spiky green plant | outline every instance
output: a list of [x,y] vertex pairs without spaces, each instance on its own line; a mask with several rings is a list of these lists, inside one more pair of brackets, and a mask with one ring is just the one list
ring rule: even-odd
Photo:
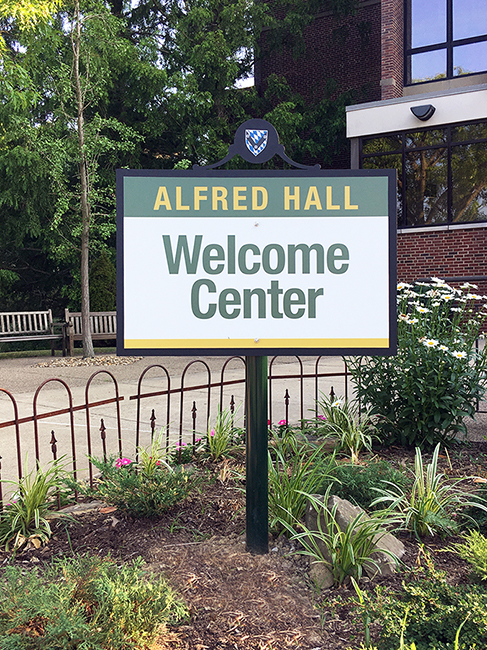
[[[281,523],[291,532],[291,539],[300,542],[300,547],[295,553],[308,556],[316,563],[324,564],[331,572],[335,584],[340,585],[351,578],[360,579],[366,565],[374,567],[379,571],[379,566],[372,556],[377,549],[377,544],[388,531],[398,523],[388,510],[376,511],[369,516],[363,510],[342,530],[337,520],[337,503],[330,510],[327,506],[332,486],[329,486],[323,497],[302,493],[305,499],[317,513],[317,530],[312,530],[295,520],[291,526],[286,518]],[[380,550],[396,562],[398,558],[390,551]]]
[[235,426],[235,414],[228,409],[222,409],[218,405],[216,420],[214,424],[208,422],[207,437],[207,446],[210,457],[216,462],[232,453],[238,445],[236,440],[239,436],[241,430]]
[[55,497],[62,486],[63,478],[67,475],[62,464],[63,459],[51,461],[45,470],[37,463],[35,468],[28,472],[26,459],[23,477],[17,481],[6,480],[1,482],[14,485],[14,495],[0,514],[0,544],[9,550],[11,546],[15,549],[24,545],[27,541],[31,541],[36,547],[48,541],[52,533],[46,514],[55,507]]
[[318,435],[323,435],[335,439],[339,450],[347,452],[350,456],[352,464],[357,462],[360,453],[363,449],[370,450],[375,433],[375,427],[373,419],[368,413],[360,413],[357,402],[342,398],[330,397],[323,394],[317,403],[320,413],[316,419],[310,422]]
[[380,496],[372,502],[371,507],[385,502],[402,517],[404,529],[412,531],[417,537],[430,536],[440,532],[450,534],[458,530],[453,515],[467,507],[477,507],[487,512],[486,506],[478,500],[473,501],[468,493],[459,488],[459,484],[466,478],[450,480],[442,473],[438,472],[438,459],[440,448],[439,443],[434,450],[431,462],[427,464],[425,472],[421,450],[416,447],[414,474],[414,482],[410,493],[406,494],[398,487],[390,483],[388,488],[384,489],[376,488]]
[[293,432],[288,432],[282,439],[275,435],[271,438],[271,448],[269,452],[269,496],[268,500],[270,529],[280,532],[291,527],[305,515],[307,499],[306,492],[314,493],[325,478],[332,478],[331,472],[335,465],[335,455],[328,456],[319,448],[305,447]]

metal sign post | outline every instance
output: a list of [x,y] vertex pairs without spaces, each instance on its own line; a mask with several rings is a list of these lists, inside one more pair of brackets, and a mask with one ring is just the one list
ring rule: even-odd
[[246,547],[249,552],[256,554],[264,554],[268,552],[268,411],[267,356],[246,356],[246,411],[247,415],[246,438]]
[[[188,170],[117,170],[117,354],[122,355],[246,355],[247,469],[247,549],[255,554],[268,552],[267,355],[386,355],[396,353],[396,172],[392,170],[324,170],[295,163],[285,153],[272,124],[255,118],[240,125],[226,157],[217,163]],[[292,169],[224,170],[219,168],[237,154],[247,162],[259,164],[279,156]]]

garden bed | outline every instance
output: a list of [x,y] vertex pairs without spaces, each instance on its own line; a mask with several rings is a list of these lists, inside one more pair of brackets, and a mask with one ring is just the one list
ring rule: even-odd
[[[308,561],[301,556],[289,555],[294,545],[283,537],[270,538],[269,555],[253,556],[245,552],[245,497],[239,485],[219,465],[214,467],[216,477],[227,478],[204,486],[203,490],[155,519],[137,519],[123,515],[117,509],[97,506],[93,509],[52,522],[53,536],[47,545],[38,549],[27,549],[14,555],[1,551],[0,556],[1,567],[13,564],[27,568],[49,562],[52,558],[86,554],[112,557],[120,564],[128,563],[141,556],[148,571],[166,576],[188,604],[191,619],[160,636],[154,647],[194,650],[277,650],[288,648],[339,650],[359,647],[365,636],[360,611],[350,602],[358,599],[350,584],[319,593],[307,576]],[[446,571],[448,581],[454,585],[473,584],[468,564],[447,548],[458,539],[432,537],[419,544],[414,537],[403,536],[406,552],[401,570],[393,576],[371,582],[363,580],[360,587],[366,592],[379,583],[388,590],[402,591],[402,582],[428,580],[428,565],[433,561],[439,569]],[[487,444],[469,443],[440,456],[440,470],[451,477],[485,476],[487,471]],[[415,453],[392,447],[378,454],[394,467],[412,467]],[[372,623],[372,639],[379,634],[379,625]]]

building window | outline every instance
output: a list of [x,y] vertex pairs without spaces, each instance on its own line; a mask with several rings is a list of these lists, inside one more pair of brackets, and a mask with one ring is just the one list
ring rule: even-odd
[[487,71],[487,2],[483,0],[405,0],[405,85],[438,80]]
[[457,223],[471,223],[487,221],[487,122],[477,122],[380,136],[360,139],[361,168],[378,169],[392,168],[397,170],[398,178],[397,199],[399,228],[430,226]]

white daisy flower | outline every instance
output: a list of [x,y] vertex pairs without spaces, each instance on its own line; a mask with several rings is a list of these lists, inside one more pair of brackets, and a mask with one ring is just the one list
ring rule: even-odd
[[428,308],[418,305],[417,304],[416,309],[419,313],[429,313],[430,311]]
[[466,352],[460,351],[454,351],[450,354],[455,357],[461,359],[466,358],[467,354]]
[[438,345],[438,341],[433,339],[428,339],[423,342],[423,343],[426,347],[431,348],[435,347]]
[[440,345],[438,349],[444,352],[448,351],[448,347],[444,345]]

